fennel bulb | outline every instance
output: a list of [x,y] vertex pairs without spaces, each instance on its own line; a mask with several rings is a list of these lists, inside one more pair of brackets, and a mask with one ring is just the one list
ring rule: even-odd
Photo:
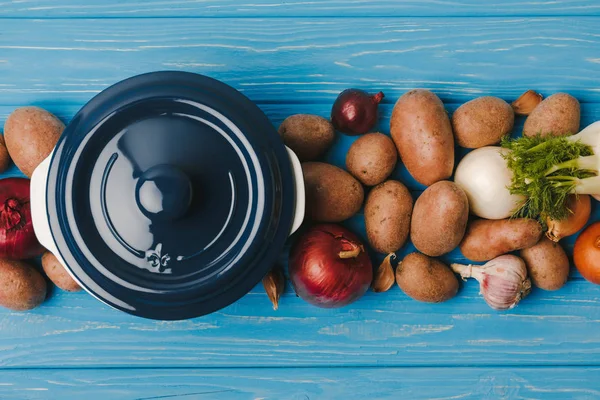
[[468,198],[471,213],[486,219],[502,219],[510,217],[524,201],[525,197],[518,194],[511,194],[508,188],[511,184],[513,176],[512,172],[508,169],[504,157],[509,151],[496,146],[488,146],[471,151],[461,160],[457,167],[454,180],[456,184],[464,190]]

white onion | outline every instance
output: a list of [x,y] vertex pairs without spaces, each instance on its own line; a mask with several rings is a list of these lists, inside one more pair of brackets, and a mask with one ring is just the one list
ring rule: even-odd
[[502,219],[510,217],[517,208],[524,200],[523,196],[509,194],[508,187],[511,183],[512,173],[507,167],[506,163],[501,154],[508,150],[495,146],[490,146],[477,149],[467,154],[459,163],[455,173],[455,183],[463,189],[468,196],[470,211],[477,216],[488,219]]

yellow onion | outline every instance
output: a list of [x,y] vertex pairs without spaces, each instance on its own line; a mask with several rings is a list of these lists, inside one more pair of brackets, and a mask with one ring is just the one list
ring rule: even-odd
[[591,204],[590,195],[570,195],[567,204],[568,208],[570,211],[569,217],[563,220],[553,220],[549,218],[545,221],[548,227],[546,235],[552,241],[557,242],[563,238],[574,234],[583,228],[589,219],[591,211]]

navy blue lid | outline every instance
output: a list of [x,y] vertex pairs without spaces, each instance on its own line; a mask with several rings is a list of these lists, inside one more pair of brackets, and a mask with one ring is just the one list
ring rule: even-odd
[[272,124],[259,108],[235,89],[205,76],[181,72],[156,72],[127,79],[105,90],[83,107],[68,126],[57,145],[48,174],[48,215],[54,240],[66,265],[88,291],[111,306],[138,316],[157,319],[185,319],[213,312],[239,299],[258,283],[274,263],[291,229],[294,203],[294,181],[288,155]]

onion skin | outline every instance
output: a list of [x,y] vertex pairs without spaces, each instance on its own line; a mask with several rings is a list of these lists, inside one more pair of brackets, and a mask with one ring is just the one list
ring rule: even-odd
[[576,267],[585,279],[595,284],[600,285],[600,222],[595,222],[586,228],[578,237],[575,243],[573,254],[573,259]]
[[332,224],[323,224],[314,226],[308,230],[296,241],[290,253],[289,266],[290,279],[297,295],[309,303],[322,308],[335,308],[342,307],[351,303],[362,297],[369,287],[373,278],[373,268],[369,257],[359,239],[350,231],[338,225]]
[[0,258],[19,260],[37,257],[43,253],[44,249],[38,241],[35,235],[31,218],[30,199],[30,183],[29,179],[21,178],[8,178],[0,180]]
[[572,212],[566,220],[553,220],[548,218],[546,221],[548,228],[546,235],[552,241],[557,242],[563,238],[574,234],[583,228],[590,218],[591,210],[591,200],[589,195],[581,194],[583,195],[570,195],[567,204],[568,208]]
[[333,105],[331,115],[331,121],[336,130],[349,135],[358,135],[368,133],[375,125],[378,118],[378,106],[384,96],[383,92],[379,92],[371,97],[367,92],[357,89],[346,89],[339,94]]

